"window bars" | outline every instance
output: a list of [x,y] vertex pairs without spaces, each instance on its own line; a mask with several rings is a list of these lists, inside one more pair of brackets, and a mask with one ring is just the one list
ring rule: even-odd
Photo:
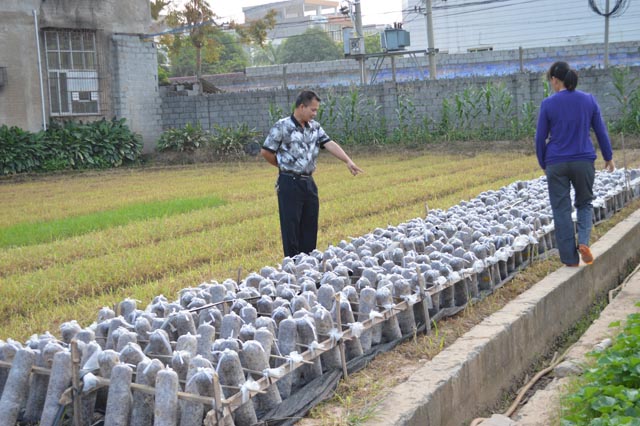
[[102,69],[102,59],[99,54],[100,50],[95,31],[81,30],[58,30],[46,29],[44,33],[45,55],[47,69],[50,116],[104,115],[107,108],[105,92],[106,86],[104,81],[105,73]]

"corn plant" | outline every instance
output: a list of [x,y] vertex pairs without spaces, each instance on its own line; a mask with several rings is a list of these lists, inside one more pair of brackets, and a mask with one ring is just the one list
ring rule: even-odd
[[342,140],[346,143],[356,143],[357,139],[356,138],[358,123],[362,119],[359,119],[359,106],[361,102],[359,96],[358,88],[352,86],[347,96],[342,99],[340,104],[338,113],[339,119],[341,125],[340,129],[342,134]]
[[347,95],[340,97],[336,103],[337,107],[336,118],[333,131],[335,131],[338,139],[345,144],[369,144],[378,142],[386,135],[386,129],[381,126],[385,122],[379,118],[379,111],[381,107],[375,100],[362,96],[356,87],[351,87]]
[[543,87],[543,97],[546,98],[550,96],[551,94],[551,89],[549,80],[545,77],[544,77],[542,81]]
[[270,103],[268,109],[269,119],[270,123],[274,123],[285,116],[284,111],[280,106],[273,103]]
[[441,115],[440,120],[437,127],[437,133],[442,136],[448,139],[448,136],[452,130],[451,114],[452,116],[451,105],[447,99],[443,99],[442,104]]
[[387,140],[387,123],[384,115],[380,113],[381,105],[379,105],[375,99],[367,98],[363,104],[361,126],[359,129],[359,136],[357,139],[359,143],[368,145],[373,144],[385,143]]
[[531,101],[522,105],[520,113],[520,117],[513,120],[513,133],[515,138],[531,137],[535,134],[536,126],[537,107]]
[[477,119],[482,112],[482,92],[478,90],[466,88],[463,92],[463,112],[465,116],[466,122],[470,127],[477,126]]
[[411,98],[404,94],[400,94],[397,99],[398,106],[395,108],[395,112],[397,123],[397,125],[393,131],[392,136],[393,140],[397,142],[400,141],[407,141],[413,138],[412,129],[415,129],[415,106],[412,101]]
[[329,91],[324,97],[319,109],[317,116],[317,120],[327,132],[332,132],[336,129],[336,125],[338,118],[338,99],[332,91]]
[[629,134],[640,134],[640,85],[637,84],[637,78],[629,78],[630,70],[626,67],[621,68],[612,68],[613,83],[615,91],[608,94],[615,98],[618,102],[620,110],[620,118],[612,123],[612,130]]
[[[513,96],[507,89],[504,83],[501,83],[496,85],[488,85],[491,89],[493,95],[492,99],[494,103],[492,122],[493,122],[494,137],[504,137],[510,129],[509,125],[514,114],[513,105]],[[491,117],[490,111],[487,111],[489,117]]]

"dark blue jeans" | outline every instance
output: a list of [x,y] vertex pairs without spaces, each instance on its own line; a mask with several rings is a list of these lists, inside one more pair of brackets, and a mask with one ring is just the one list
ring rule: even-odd
[[573,187],[575,193],[574,204],[577,211],[577,218],[578,244],[589,245],[590,235],[593,223],[593,186],[595,175],[595,167],[593,161],[577,161],[548,165],[546,169],[549,197],[553,213],[556,241],[561,261],[566,264],[579,264],[579,258],[575,236],[575,229],[572,217],[572,208],[569,188]]
[[316,248],[318,227],[319,203],[317,187],[312,177],[302,177],[280,174],[276,186],[278,201],[282,241],[285,256],[292,257],[300,253],[310,253]]

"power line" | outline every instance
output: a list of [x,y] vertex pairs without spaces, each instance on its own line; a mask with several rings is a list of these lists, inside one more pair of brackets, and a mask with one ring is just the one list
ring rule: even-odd
[[[482,13],[486,12],[490,10],[502,9],[514,6],[518,6],[537,2],[538,0],[525,0],[518,3],[504,4],[483,8],[481,9],[469,10],[439,14],[438,17],[447,17],[464,15],[478,13]],[[513,1],[511,0],[494,0],[491,2],[502,1]]]
[[606,10],[604,13],[598,6],[595,0],[589,0],[589,5],[592,10],[599,15],[605,17],[614,17],[622,15],[626,10],[628,8],[629,2],[628,0],[617,0],[613,8],[607,13]]
[[476,6],[489,4],[509,2],[514,0],[483,0],[481,1],[469,2],[458,4],[450,4],[439,6],[434,6],[433,9],[436,10],[441,10],[461,8]]

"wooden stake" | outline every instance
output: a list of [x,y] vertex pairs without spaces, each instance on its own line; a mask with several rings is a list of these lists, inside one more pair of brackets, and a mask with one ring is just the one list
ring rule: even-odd
[[72,378],[72,389],[73,411],[73,422],[74,426],[83,426],[81,397],[80,380],[80,358],[77,341],[74,337],[71,342]]
[[220,423],[223,418],[222,404],[220,392],[221,387],[220,387],[218,374],[216,372],[213,376],[213,388],[215,404],[214,410],[215,412],[216,424],[220,424]]
[[[338,343],[339,347],[340,354],[343,373],[343,376],[346,380],[348,377],[348,372],[346,362],[346,356],[344,340],[341,338]],[[340,293],[335,294],[336,302],[336,319],[338,330],[342,331],[341,314],[341,302]]]
[[[31,371],[35,374],[45,375],[49,376],[51,375],[51,371],[50,369],[33,365],[31,369]],[[11,369],[13,363],[5,361],[0,361],[0,368],[4,368]]]
[[[292,360],[290,358],[277,355],[270,354],[269,357],[272,358],[279,359],[287,361],[288,361]],[[300,362],[304,364],[313,365],[314,363],[310,361],[302,359]]]
[[420,300],[419,302],[421,305],[425,322],[425,334],[428,334],[430,330],[430,321],[428,309],[425,305],[424,298],[425,300],[425,282],[424,277],[420,271],[418,267],[416,267],[416,272],[418,276],[418,283],[420,294]]

